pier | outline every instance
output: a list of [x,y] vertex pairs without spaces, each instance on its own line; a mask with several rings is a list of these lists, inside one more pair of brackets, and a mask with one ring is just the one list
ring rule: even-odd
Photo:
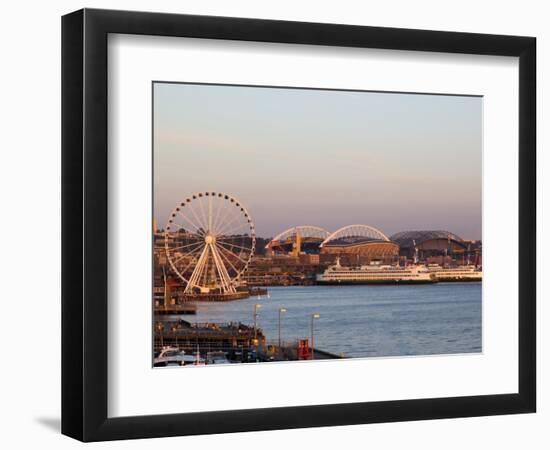
[[239,291],[235,293],[212,293],[182,294],[177,298],[182,302],[221,302],[237,300],[254,296],[262,296],[267,295],[267,289],[263,288],[255,288]]
[[156,322],[154,338],[154,349],[158,352],[165,348],[169,347],[177,349],[191,355],[198,353],[206,355],[212,352],[224,352],[229,362],[242,363],[286,361],[341,359],[345,356],[338,355],[310,346],[308,338],[280,344],[268,343],[262,330],[239,322],[219,323],[191,323],[181,320],[173,322]]
[[183,302],[178,304],[172,304],[155,306],[154,311],[155,315],[192,315],[197,313],[197,305],[192,302]]
[[196,323],[192,324],[184,320],[180,320],[176,322],[157,322],[155,327],[154,344],[157,350],[165,346],[174,346],[187,351],[194,351],[197,345],[204,349],[215,350],[224,350],[236,348],[248,348],[256,343],[265,339],[261,330],[238,322],[220,323]]

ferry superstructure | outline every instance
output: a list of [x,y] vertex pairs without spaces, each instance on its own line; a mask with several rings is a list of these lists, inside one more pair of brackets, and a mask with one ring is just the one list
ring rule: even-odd
[[338,259],[335,265],[330,266],[321,274],[317,275],[316,280],[318,284],[333,285],[366,284],[427,284],[437,282],[437,278],[429,272],[425,266],[418,265],[402,267],[400,266],[373,264],[356,267],[351,267],[341,266]]
[[426,267],[428,271],[441,282],[462,282],[473,281],[482,282],[482,270],[474,265],[467,265],[452,267],[443,267],[437,264],[430,264]]

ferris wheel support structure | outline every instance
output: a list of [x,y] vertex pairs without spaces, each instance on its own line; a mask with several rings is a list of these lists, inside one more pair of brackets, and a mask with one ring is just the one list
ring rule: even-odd
[[255,249],[255,232],[252,219],[242,204],[235,198],[227,194],[216,192],[202,192],[193,194],[182,202],[173,210],[167,225],[165,235],[165,247],[168,260],[173,271],[186,283],[184,294],[207,293],[214,291],[220,294],[233,294],[237,292],[237,286],[241,276],[247,268]]

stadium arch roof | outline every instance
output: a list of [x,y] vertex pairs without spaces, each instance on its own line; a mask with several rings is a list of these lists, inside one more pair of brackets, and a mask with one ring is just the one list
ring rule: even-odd
[[460,236],[445,230],[413,230],[409,231],[405,231],[396,233],[390,237],[391,240],[397,243],[402,247],[408,248],[414,246],[415,241],[417,246],[424,242],[434,240],[449,240],[460,243],[464,242]]
[[383,233],[379,230],[371,226],[362,224],[355,224],[342,227],[331,234],[322,242],[321,247],[329,245],[350,244],[372,241],[390,241],[390,239]]
[[266,248],[270,248],[274,245],[278,243],[283,242],[299,234],[303,238],[316,238],[321,241],[331,234],[330,232],[320,227],[311,225],[302,225],[289,228],[283,231],[271,239],[271,240],[266,246]]

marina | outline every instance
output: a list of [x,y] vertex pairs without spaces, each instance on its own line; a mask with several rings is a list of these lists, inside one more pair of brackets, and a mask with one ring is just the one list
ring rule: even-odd
[[197,365],[206,364],[292,361],[318,359],[337,359],[345,357],[315,347],[308,338],[291,341],[268,341],[261,328],[256,325],[251,327],[239,322],[231,322],[227,323],[219,322],[192,323],[180,318],[171,317],[156,323],[154,337],[155,347],[154,367],[161,367],[172,365]]
[[[297,286],[269,288],[270,297],[252,297],[234,302],[217,303],[209,302],[198,303],[197,314],[189,321],[195,323],[216,323],[229,321],[253,324],[255,308],[257,326],[265,337],[266,344],[277,344],[280,324],[282,345],[291,345],[300,339],[311,339],[312,313],[318,313],[320,317],[314,321],[314,347],[340,357],[372,357],[470,353],[482,352],[481,325],[481,283],[441,283],[417,285]],[[164,320],[177,321],[177,317],[165,316]],[[281,316],[279,323],[279,311],[282,307],[287,310]]]

